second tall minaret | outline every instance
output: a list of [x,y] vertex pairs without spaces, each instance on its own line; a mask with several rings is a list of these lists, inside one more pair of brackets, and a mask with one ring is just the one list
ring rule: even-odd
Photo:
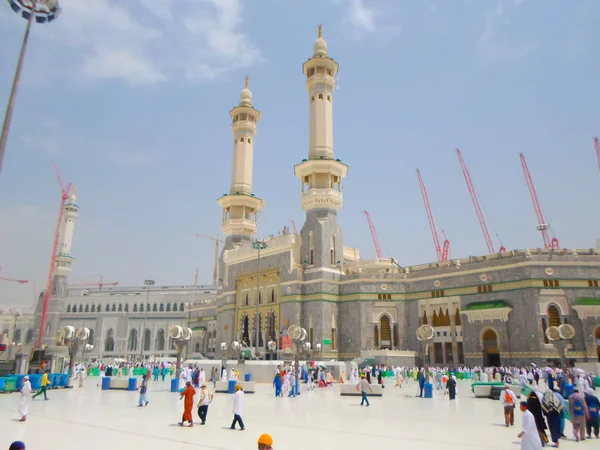
[[248,77],[246,77],[246,84],[241,93],[239,105],[233,108],[230,112],[232,120],[232,130],[234,138],[232,169],[230,192],[219,199],[219,204],[223,208],[222,231],[226,237],[225,249],[231,248],[235,245],[251,239],[256,232],[258,212],[263,209],[263,201],[259,198],[255,197],[252,191],[253,159],[254,140],[256,133],[256,127],[261,117],[261,113],[252,106],[252,94],[248,86]]

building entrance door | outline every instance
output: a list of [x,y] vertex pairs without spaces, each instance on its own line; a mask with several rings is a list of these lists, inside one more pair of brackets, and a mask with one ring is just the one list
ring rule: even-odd
[[483,355],[484,366],[489,367],[499,367],[501,363],[498,341],[498,337],[495,331],[491,329],[487,329],[484,333],[482,337],[482,341]]

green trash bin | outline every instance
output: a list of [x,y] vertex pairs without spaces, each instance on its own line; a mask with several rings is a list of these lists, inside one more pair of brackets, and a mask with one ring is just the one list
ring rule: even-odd
[[129,368],[127,367],[123,367],[122,369],[122,373],[124,376],[128,376],[129,374]]
[[597,376],[595,379],[595,383],[596,387],[600,387],[600,376]]

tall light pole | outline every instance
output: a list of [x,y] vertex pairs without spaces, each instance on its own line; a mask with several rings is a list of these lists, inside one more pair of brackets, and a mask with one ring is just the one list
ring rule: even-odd
[[256,312],[256,333],[255,348],[255,352],[258,353],[258,349],[260,340],[260,311],[259,309],[261,296],[260,293],[260,262],[261,250],[267,249],[267,243],[262,239],[255,239],[252,243],[252,248],[253,248],[258,250],[257,277],[257,287]]
[[146,306],[144,314],[144,318],[142,330],[141,350],[139,358],[143,360],[146,337],[145,330],[146,332],[146,319],[148,314],[149,304],[150,287],[154,285],[155,281],[151,279],[146,279],[143,284],[147,286],[147,299]]
[[1,171],[8,137],[13,115],[15,101],[23,66],[24,59],[26,52],[30,34],[31,27],[34,20],[38,23],[52,22],[60,13],[59,0],[7,0],[14,12],[27,20],[27,24],[24,37],[22,42],[17,65],[1,132],[0,137],[0,173]]

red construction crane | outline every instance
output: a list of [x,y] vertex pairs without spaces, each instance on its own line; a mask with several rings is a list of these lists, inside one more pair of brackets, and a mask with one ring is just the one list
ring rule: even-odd
[[298,230],[296,225],[293,219],[292,221],[291,221],[294,233],[294,234],[298,234]]
[[217,286],[218,276],[218,264],[220,244],[225,242],[220,239],[218,235],[215,237],[208,236],[201,234],[193,233],[189,233],[199,239],[203,239],[215,241],[214,267],[213,268],[213,284]]
[[597,137],[595,139],[594,137],[594,142],[598,163],[599,169],[600,167],[600,143]]
[[[29,280],[16,279],[10,278],[0,277],[0,281],[4,281],[15,282],[22,284],[25,284],[29,282]],[[0,270],[1,272],[1,268],[0,266]]]
[[43,308],[37,342],[38,347],[42,346],[45,333],[48,310],[56,264],[56,260],[61,232],[64,210],[66,202],[71,197],[71,182],[65,188],[57,164],[52,162],[55,173],[61,192],[61,201],[54,237],[54,241],[46,289],[44,293]]
[[104,286],[116,286],[120,284],[120,282],[104,282],[103,277],[104,276],[101,276],[99,281],[97,282],[83,283],[75,283],[70,285],[73,286],[98,286],[101,291],[103,287]]
[[[490,254],[495,253],[491,238],[487,226],[478,198],[477,194],[468,169],[462,155],[461,151],[457,149],[457,153],[463,174],[480,224],[486,243],[488,250]],[[505,247],[500,243],[501,247],[498,251],[502,252],[506,251]],[[497,234],[495,235],[499,238]]]
[[425,186],[419,169],[416,170],[422,195],[426,210],[431,231],[438,260],[439,261],[447,261],[449,257],[450,242],[447,238],[443,229],[442,230],[445,239],[444,241],[443,248],[441,247],[436,227],[434,218],[429,200],[427,191]]
[[363,211],[366,216],[372,237],[376,252],[377,256],[379,259],[383,258],[383,254],[382,253],[381,248],[375,227],[368,212],[367,211]]
[[533,181],[530,173],[523,153],[520,153],[520,157],[523,170],[525,177],[533,203],[538,222],[537,230],[541,232],[543,239],[544,247],[548,249],[556,249],[560,248],[558,239],[555,237],[550,238],[548,230],[550,229],[550,225],[546,223]]

